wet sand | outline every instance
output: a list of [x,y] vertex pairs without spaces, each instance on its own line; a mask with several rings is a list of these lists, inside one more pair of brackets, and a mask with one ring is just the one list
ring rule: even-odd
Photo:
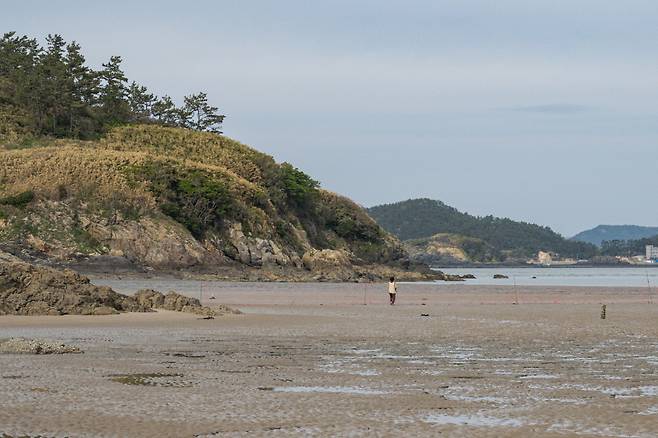
[[[402,284],[398,305],[390,307],[384,285],[207,283],[200,289],[206,305],[215,302],[238,306],[245,314],[200,321],[195,315],[166,312],[87,317],[0,317],[0,338],[19,336],[54,340],[81,347],[85,354],[52,356],[0,355],[0,435],[19,436],[386,436],[621,436],[654,437],[658,428],[658,304],[650,304],[647,289],[520,287]],[[171,288],[198,297],[198,284],[172,284]],[[129,292],[142,284],[124,283],[122,291]],[[607,320],[600,319],[601,303],[607,303]]]

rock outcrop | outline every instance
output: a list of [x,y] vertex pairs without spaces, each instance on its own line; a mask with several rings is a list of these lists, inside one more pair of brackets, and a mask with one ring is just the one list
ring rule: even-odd
[[110,287],[92,285],[88,278],[82,276],[71,270],[59,271],[51,268],[43,267],[21,262],[6,262],[0,264],[0,314],[33,315],[61,315],[65,314],[98,315],[116,313],[122,311],[133,311],[142,312],[152,310],[140,305],[132,298],[116,293]]
[[242,312],[223,305],[216,306],[212,308],[202,306],[199,300],[195,298],[187,297],[171,291],[166,294],[150,289],[141,289],[133,296],[139,305],[154,309],[159,309],[197,314],[205,316],[216,316],[224,314],[239,314]]
[[154,308],[200,314],[206,316],[214,316],[238,312],[225,306],[210,308],[202,306],[199,300],[171,292],[164,294],[151,290],[142,290],[133,297],[120,294],[105,286],[98,286],[91,284],[89,279],[71,270],[60,271],[55,269],[12,260],[4,261],[0,260],[0,314],[27,315],[62,315],[66,314],[87,315],[105,315],[123,312],[151,312]]
[[274,240],[248,236],[244,234],[241,223],[233,223],[228,228],[228,249],[225,245],[225,251],[235,260],[248,266],[257,267],[272,265],[301,267],[302,263],[300,257],[295,253],[288,254]]

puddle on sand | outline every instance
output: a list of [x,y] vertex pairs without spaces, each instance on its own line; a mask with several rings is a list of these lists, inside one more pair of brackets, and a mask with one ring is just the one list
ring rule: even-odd
[[649,397],[654,397],[658,396],[658,386],[644,386],[637,388],[641,393],[642,396]]
[[465,415],[467,414],[457,415],[434,414],[426,417],[424,421],[428,423],[446,425],[458,425],[476,427],[520,427],[525,424],[519,419],[507,418],[498,418],[475,414],[473,415]]
[[511,402],[511,400],[507,398],[491,396],[480,396],[458,395],[445,395],[446,399],[451,400],[457,401],[480,402],[485,402],[497,404],[507,404]]
[[652,438],[656,436],[653,434],[647,434],[643,433],[630,435],[624,432],[619,428],[615,426],[592,427],[577,423],[568,420],[564,420],[550,426],[546,431],[550,433],[557,433],[561,435],[566,434],[577,436],[583,435],[588,436],[599,436],[625,438]]
[[537,375],[532,375],[522,376],[518,378],[521,379],[525,379],[523,380],[534,379],[556,379],[560,377],[556,375],[546,374],[535,374]]
[[658,406],[652,406],[650,407],[644,411],[637,413],[640,415],[658,415]]
[[354,371],[349,372],[347,373],[351,375],[364,376],[377,376],[381,374],[381,373],[375,370],[367,369],[366,370]]
[[346,394],[369,395],[384,395],[389,393],[385,391],[356,387],[343,387],[337,386],[333,387],[311,386],[295,386],[293,387],[275,387],[271,390],[275,392],[302,393],[333,393]]
[[356,349],[350,350],[352,353],[362,355],[369,355],[372,353],[378,353],[382,350],[378,348],[376,349]]

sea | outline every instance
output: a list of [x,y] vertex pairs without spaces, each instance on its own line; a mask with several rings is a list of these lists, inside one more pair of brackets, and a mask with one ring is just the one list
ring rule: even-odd
[[[440,267],[434,268],[448,274],[472,274],[476,277],[457,284],[474,285],[511,285],[564,286],[635,287],[658,287],[658,266],[636,267],[527,267],[513,268],[503,267],[471,268],[458,268]],[[510,277],[506,279],[494,279],[494,274],[502,274]]]

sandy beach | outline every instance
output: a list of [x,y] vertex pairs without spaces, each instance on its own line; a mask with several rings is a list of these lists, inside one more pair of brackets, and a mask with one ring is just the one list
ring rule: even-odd
[[[658,304],[651,304],[647,289],[551,287],[530,287],[400,284],[399,305],[389,307],[384,284],[336,284],[215,283],[171,285],[171,289],[193,296],[202,295],[204,304],[223,303],[239,308],[245,313],[201,321],[196,315],[167,312],[100,316],[0,317],[0,338],[25,337],[58,341],[79,347],[85,353],[61,355],[0,355],[0,436],[60,437],[99,436],[511,436],[654,437],[658,428]],[[152,280],[114,281],[115,290],[128,293],[146,284],[168,283]],[[600,319],[601,303],[607,304],[607,319]]]

